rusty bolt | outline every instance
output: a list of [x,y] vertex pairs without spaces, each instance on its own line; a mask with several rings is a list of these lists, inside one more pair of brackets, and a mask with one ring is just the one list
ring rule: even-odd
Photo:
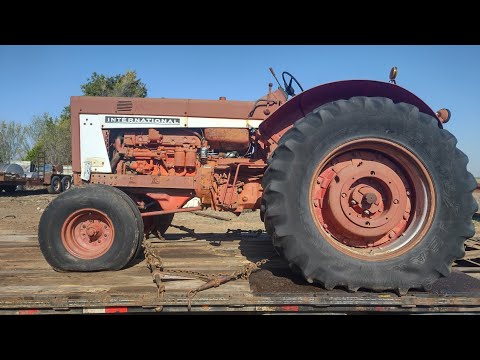
[[348,195],[345,193],[343,193],[341,194],[342,198],[344,198]]
[[104,237],[107,237],[107,234],[105,232]]
[[247,196],[243,196],[242,199],[242,201],[246,202],[248,199],[248,197]]
[[408,214],[405,213],[403,216],[403,219],[406,220],[408,219]]
[[314,202],[314,207],[318,207],[319,205],[319,203],[317,199],[315,199]]
[[399,202],[399,200],[398,199],[394,199],[393,202],[394,204],[398,204]]
[[410,196],[410,191],[406,191],[406,195],[409,196]]
[[352,206],[356,205],[358,203],[356,201],[352,199],[350,203],[351,203]]
[[388,234],[388,237],[391,239],[395,237],[395,232],[394,231],[390,231]]
[[322,179],[323,178],[319,177],[317,179],[317,184],[321,184],[322,183]]
[[364,214],[368,216],[369,214],[370,216],[370,211],[368,210],[364,210]]

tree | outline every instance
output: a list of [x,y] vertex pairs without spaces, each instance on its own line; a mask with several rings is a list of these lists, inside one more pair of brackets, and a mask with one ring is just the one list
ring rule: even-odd
[[46,163],[53,164],[67,164],[71,162],[70,118],[66,115],[70,108],[66,106],[59,118],[53,118],[47,112],[39,116],[34,116],[31,123],[26,132],[29,138],[29,142],[31,146],[24,159],[31,161],[35,161],[38,156],[45,155]]
[[[47,113],[33,117],[31,125],[27,129],[27,150],[24,160],[35,161],[39,155],[45,154],[47,163],[54,164],[67,164],[71,163],[71,121],[70,106],[65,106],[57,119],[52,117]],[[84,95],[89,96],[124,97],[147,97],[147,91],[146,85],[138,79],[135,71],[128,71],[124,74],[120,74],[110,77],[94,72],[85,84],[80,85]]]
[[145,84],[139,79],[137,79],[137,75],[135,71],[127,71],[126,73],[108,77],[104,75],[94,72],[87,82],[87,83],[81,85],[81,88],[85,96],[135,97],[147,97],[147,89]]
[[19,159],[27,149],[26,139],[25,135],[24,126],[13,122],[0,121],[0,162],[5,163],[10,163],[12,160]]

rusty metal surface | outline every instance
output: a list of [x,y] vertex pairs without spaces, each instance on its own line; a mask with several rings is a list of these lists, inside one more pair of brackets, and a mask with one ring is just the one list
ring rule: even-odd
[[141,213],[141,216],[144,217],[154,216],[161,215],[170,214],[172,213],[189,212],[202,210],[202,207],[200,206],[196,206],[198,207],[187,208],[177,209],[167,210],[155,211],[149,212],[145,212]]
[[134,175],[101,174],[100,174],[91,174],[91,184],[104,184],[119,187],[145,188],[186,189],[195,189],[195,180],[193,177],[173,176]]
[[242,129],[216,128],[208,128],[204,129],[205,137],[209,143],[209,144],[212,149],[223,150],[234,150],[241,151],[245,152],[248,148],[250,144],[249,133],[248,129]]

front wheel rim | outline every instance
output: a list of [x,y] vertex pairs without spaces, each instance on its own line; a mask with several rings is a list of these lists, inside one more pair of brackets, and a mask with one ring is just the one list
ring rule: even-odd
[[314,173],[310,189],[310,207],[316,226],[325,239],[338,250],[353,257],[372,261],[388,259],[398,256],[410,250],[422,239],[430,227],[435,209],[435,199],[432,179],[425,167],[415,154],[398,144],[388,140],[376,138],[366,138],[352,141],[344,144],[331,151],[319,165]]
[[98,258],[105,254],[112,246],[114,238],[114,227],[110,218],[104,212],[91,208],[87,208],[78,210],[71,214],[65,221],[62,227],[61,234],[62,242],[68,252],[75,257],[88,260]]

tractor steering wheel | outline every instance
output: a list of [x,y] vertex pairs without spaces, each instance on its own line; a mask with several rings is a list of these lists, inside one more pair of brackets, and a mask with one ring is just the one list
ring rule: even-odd
[[[282,78],[285,86],[285,90],[288,95],[293,97],[294,95],[295,97],[295,90],[292,85],[292,81],[294,81],[301,90],[303,92],[304,90],[302,86],[300,84],[295,77],[288,72],[284,71],[282,74]],[[290,81],[289,79],[288,85],[285,78],[285,74],[286,75],[290,76]]]

